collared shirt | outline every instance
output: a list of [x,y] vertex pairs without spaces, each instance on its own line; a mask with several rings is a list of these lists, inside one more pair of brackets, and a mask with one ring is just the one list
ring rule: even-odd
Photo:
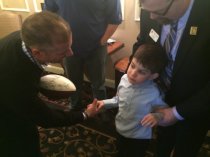
[[[192,8],[194,1],[195,0],[191,0],[190,4],[184,15],[176,22],[178,22],[177,29],[176,39],[173,47],[171,51],[173,61],[174,60],[175,60],[177,52],[181,39],[182,35],[186,25]],[[161,44],[163,45],[167,35],[169,33],[170,29],[170,24],[166,25],[163,25],[161,35]]]
[[[191,0],[190,4],[184,15],[180,18],[178,22],[176,38],[173,48],[172,47],[171,53],[173,61],[175,61],[176,56],[177,52],[181,39],[183,32],[187,23],[188,19],[190,15],[191,10],[194,3],[194,0]],[[166,37],[170,30],[171,25],[165,25],[162,27],[161,38],[161,43],[163,46]],[[176,109],[176,107],[172,107],[174,108],[172,110],[176,118],[180,120],[181,120],[185,119],[180,115],[179,114]]]
[[117,92],[117,96],[111,99],[104,100],[105,108],[108,108],[119,107],[118,112],[115,119],[117,131],[122,135],[129,138],[142,139],[151,139],[152,137],[152,129],[149,127],[143,127],[140,123],[140,122],[145,115],[153,111],[154,108],[161,107],[165,107],[166,105],[164,101],[163,101],[159,91],[156,85],[153,81],[149,80],[144,82],[145,83],[133,85],[128,81],[127,74],[125,74],[121,79]]
[[26,56],[28,56],[28,58],[42,70],[44,70],[44,69],[40,63],[32,56],[31,51],[30,53],[26,46],[24,42],[22,40],[22,49]]

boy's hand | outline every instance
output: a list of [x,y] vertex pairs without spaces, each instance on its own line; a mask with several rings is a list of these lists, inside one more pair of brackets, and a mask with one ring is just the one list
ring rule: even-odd
[[102,101],[97,101],[97,111],[99,111],[99,112],[103,110],[104,106],[104,102]]
[[153,127],[158,124],[159,120],[159,118],[157,118],[154,114],[150,113],[145,116],[144,117],[141,121],[142,126],[149,127]]

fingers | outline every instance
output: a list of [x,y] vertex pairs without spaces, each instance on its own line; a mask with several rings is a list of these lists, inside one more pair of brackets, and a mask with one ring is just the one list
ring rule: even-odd
[[154,127],[156,124],[156,122],[152,121],[141,121],[141,125],[145,127]]
[[153,117],[150,113],[149,115],[146,115],[141,121],[141,125],[147,127],[153,127],[158,124],[156,123],[158,122],[154,117],[154,115]]
[[93,102],[87,106],[87,109],[85,110],[89,117],[94,117],[98,112],[97,108],[98,102],[98,101],[95,97],[93,101]]
[[146,122],[141,122],[142,126],[147,127],[154,127],[157,123],[154,121],[148,121]]
[[97,101],[98,101],[95,97],[92,103],[94,107],[97,107]]
[[93,101],[91,104],[87,105],[87,108],[90,108],[97,109],[97,99],[95,97]]

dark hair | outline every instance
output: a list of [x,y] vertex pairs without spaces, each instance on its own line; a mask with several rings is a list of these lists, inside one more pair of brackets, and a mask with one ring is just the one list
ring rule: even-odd
[[145,68],[149,69],[152,73],[161,73],[162,69],[163,70],[167,63],[167,57],[166,53],[164,49],[161,45],[157,44],[144,44],[140,46],[139,46],[135,53],[133,57],[134,58],[136,59],[138,63],[142,64]]
[[55,43],[63,43],[68,41],[71,34],[71,31],[69,26],[67,22],[59,16],[55,14],[48,11],[42,11],[44,12],[36,13],[31,15],[23,22],[21,32],[21,37],[22,39],[28,47],[33,47],[46,50],[47,49],[51,48]]

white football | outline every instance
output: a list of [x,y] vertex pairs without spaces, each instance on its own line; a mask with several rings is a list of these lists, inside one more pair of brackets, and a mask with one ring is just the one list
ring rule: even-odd
[[76,88],[74,84],[67,78],[63,76],[55,74],[49,74],[42,77],[41,76],[40,83],[40,91],[41,93],[49,98],[55,99],[68,98],[71,94],[72,92],[76,91]]

